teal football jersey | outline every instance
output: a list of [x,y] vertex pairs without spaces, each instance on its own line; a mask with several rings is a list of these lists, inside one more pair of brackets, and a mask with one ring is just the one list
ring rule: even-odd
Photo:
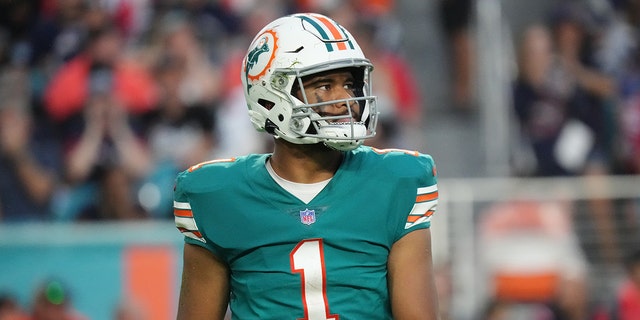
[[234,319],[341,319],[391,319],[387,279],[387,259],[393,243],[413,230],[430,227],[430,218],[436,208],[438,193],[434,162],[429,155],[394,149],[381,150],[363,146],[345,153],[343,162],[330,182],[313,200],[306,204],[279,186],[269,174],[265,166],[270,154],[251,155],[225,160],[216,160],[197,165],[179,174],[176,181],[174,207],[176,226],[185,236],[186,242],[204,247],[227,263],[230,268],[231,308]]

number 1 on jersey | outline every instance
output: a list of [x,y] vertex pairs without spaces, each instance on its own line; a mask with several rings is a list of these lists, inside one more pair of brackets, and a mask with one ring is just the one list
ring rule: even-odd
[[291,270],[295,273],[300,273],[302,280],[302,300],[304,307],[304,317],[300,320],[339,320],[339,315],[330,315],[326,292],[326,271],[324,262],[323,239],[308,239],[302,241],[291,251],[290,256]]

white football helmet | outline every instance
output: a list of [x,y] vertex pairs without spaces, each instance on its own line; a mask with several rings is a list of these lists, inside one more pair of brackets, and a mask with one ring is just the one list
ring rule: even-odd
[[[294,14],[277,19],[263,28],[253,40],[243,61],[241,78],[251,120],[255,128],[260,131],[265,131],[295,144],[315,144],[321,142],[335,150],[352,150],[362,144],[365,139],[374,137],[378,115],[376,104],[376,97],[371,95],[370,73],[373,67],[349,32],[330,18],[319,14],[309,13],[307,14]],[[309,104],[304,94],[303,77],[322,72],[345,68],[353,73],[355,80],[355,96],[348,99]],[[340,103],[353,104],[356,101],[360,106],[359,118],[349,110],[349,114],[341,116],[323,116],[313,110],[325,105]],[[299,99],[291,93],[293,88],[300,88],[304,98]]]

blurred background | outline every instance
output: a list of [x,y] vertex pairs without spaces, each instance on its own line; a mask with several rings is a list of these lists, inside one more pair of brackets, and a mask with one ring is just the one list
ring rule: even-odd
[[172,192],[174,175],[193,164],[213,158],[270,151],[270,137],[253,132],[240,86],[240,62],[251,39],[267,22],[287,13],[313,11],[328,14],[351,31],[375,66],[373,85],[381,113],[378,135],[368,145],[412,149],[433,155],[438,165],[440,204],[432,224],[437,284],[443,319],[640,319],[640,37],[640,0],[431,0],[0,0],[0,319],[174,319],[180,278],[182,237],[173,225]]

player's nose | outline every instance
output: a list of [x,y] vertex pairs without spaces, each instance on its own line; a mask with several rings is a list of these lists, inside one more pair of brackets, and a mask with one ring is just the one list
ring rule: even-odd
[[343,114],[347,113],[354,108],[357,103],[355,100],[352,100],[353,94],[350,89],[344,88],[337,88],[333,100],[336,102],[332,104],[333,108]]

